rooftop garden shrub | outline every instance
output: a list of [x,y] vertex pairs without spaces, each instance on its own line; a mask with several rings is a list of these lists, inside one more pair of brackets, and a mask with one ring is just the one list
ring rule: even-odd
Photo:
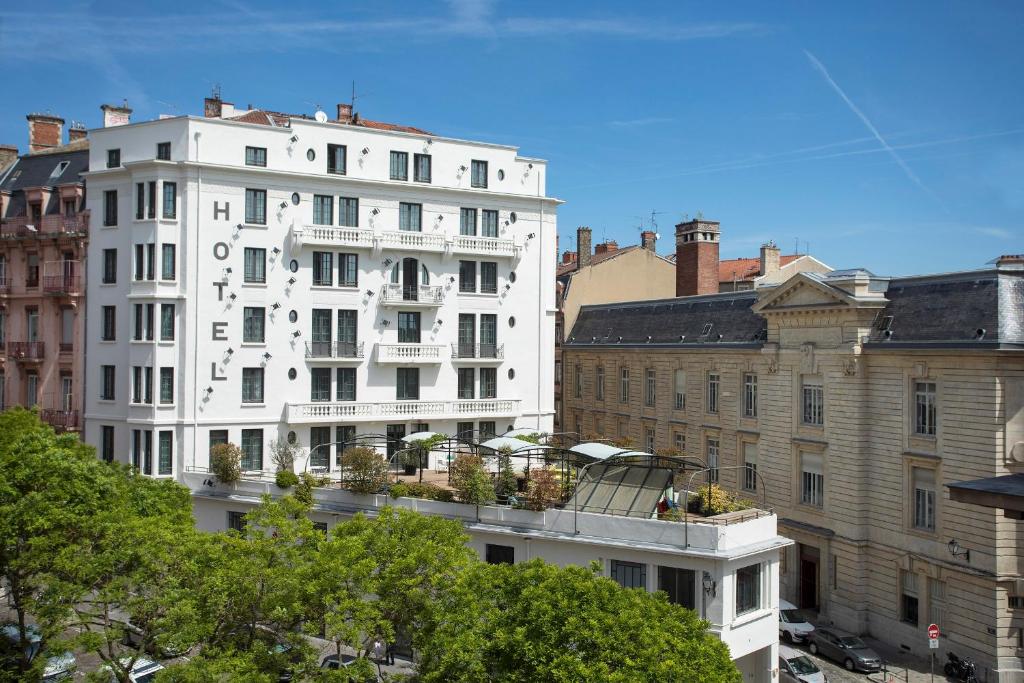
[[241,449],[233,443],[225,443],[214,445],[210,452],[210,471],[221,483],[230,484],[241,480]]

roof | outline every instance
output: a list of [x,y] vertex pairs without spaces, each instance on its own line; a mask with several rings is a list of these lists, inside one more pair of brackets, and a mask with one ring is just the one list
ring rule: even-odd
[[[226,120],[262,125],[281,127],[288,127],[292,118],[308,120],[312,120],[309,116],[302,114],[291,114],[266,110],[254,109],[242,114],[228,117]],[[331,120],[327,122],[337,125],[355,126],[381,130],[402,132],[427,135],[432,135],[427,131],[414,127],[370,120],[361,118],[357,115],[349,122]]]
[[993,477],[947,484],[952,500],[971,503],[988,507],[997,507],[1009,510],[1024,511],[1024,473],[1018,473]]
[[[719,282],[749,281],[760,275],[760,257],[740,258],[723,260],[719,260]],[[803,256],[804,254],[780,255],[780,267],[786,266]]]
[[[89,170],[89,154],[87,146],[67,145],[44,153],[21,156],[8,170],[0,182],[0,191],[12,193],[11,200],[5,211],[7,217],[24,215],[26,211],[23,189],[35,187],[50,187],[83,182],[81,174]],[[50,206],[44,208],[44,213],[49,214],[59,209],[59,198],[55,194],[51,198]],[[68,165],[59,174],[53,175],[59,166],[66,161]]]
[[[633,245],[609,251],[592,254],[590,265],[592,266],[612,259],[621,255],[642,248],[638,245]],[[567,275],[576,271],[578,264],[578,260],[565,264],[559,264],[556,269],[556,277]]]

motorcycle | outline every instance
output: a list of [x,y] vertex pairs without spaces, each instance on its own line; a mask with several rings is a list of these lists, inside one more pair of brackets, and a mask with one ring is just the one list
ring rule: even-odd
[[949,660],[944,666],[944,671],[947,677],[951,677],[966,683],[979,683],[976,674],[976,664],[968,657],[960,658],[950,651],[947,655]]

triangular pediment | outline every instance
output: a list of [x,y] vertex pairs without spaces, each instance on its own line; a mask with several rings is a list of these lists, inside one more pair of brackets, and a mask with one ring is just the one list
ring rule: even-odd
[[846,291],[824,283],[804,273],[799,273],[774,288],[762,290],[757,303],[751,308],[758,313],[799,309],[805,310],[846,308],[857,305],[856,299]]

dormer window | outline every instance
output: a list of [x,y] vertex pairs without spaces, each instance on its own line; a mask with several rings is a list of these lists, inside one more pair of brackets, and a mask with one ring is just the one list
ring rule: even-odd
[[68,167],[70,163],[67,161],[60,161],[50,174],[49,179],[51,180],[55,179],[61,176]]

